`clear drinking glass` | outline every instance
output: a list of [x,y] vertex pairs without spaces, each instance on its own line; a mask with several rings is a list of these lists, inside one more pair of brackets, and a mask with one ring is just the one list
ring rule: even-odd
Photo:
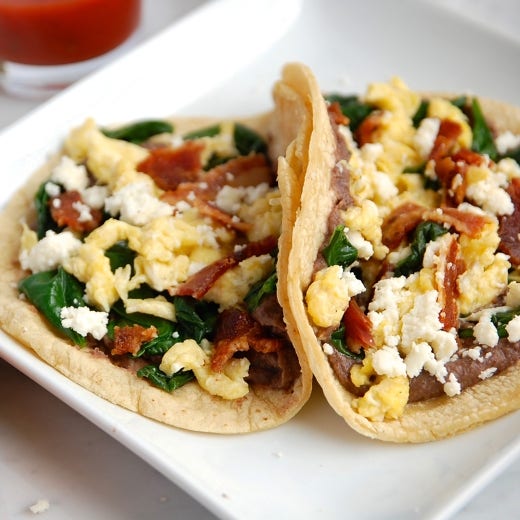
[[141,15],[141,0],[0,0],[0,86],[9,94],[25,97],[47,97],[99,67],[110,59],[127,44],[138,27]]

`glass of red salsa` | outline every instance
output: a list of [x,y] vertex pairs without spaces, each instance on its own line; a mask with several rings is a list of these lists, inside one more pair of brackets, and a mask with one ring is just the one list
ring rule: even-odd
[[0,83],[6,92],[27,97],[44,97],[54,93],[102,65],[119,52],[122,47],[127,46],[139,24],[141,13],[141,0],[0,0]]

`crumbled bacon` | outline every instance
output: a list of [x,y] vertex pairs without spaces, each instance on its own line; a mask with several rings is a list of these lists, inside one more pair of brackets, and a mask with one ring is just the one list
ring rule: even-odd
[[441,263],[440,268],[443,272],[442,283],[438,285],[439,300],[442,310],[440,314],[440,320],[443,325],[443,329],[448,331],[458,326],[459,314],[457,299],[460,294],[457,282],[458,278],[465,270],[465,263],[459,256],[460,247],[455,237],[452,238]]
[[82,233],[89,232],[98,227],[102,221],[103,215],[101,210],[89,208],[90,218],[86,219],[81,219],[81,213],[77,205],[84,205],[80,192],[74,190],[61,193],[60,195],[53,197],[49,200],[49,205],[51,216],[56,223],[61,227],[67,227],[74,231]]
[[328,113],[330,118],[338,125],[342,125],[347,126],[349,123],[349,118],[343,114],[340,103],[336,101],[328,104]]
[[113,348],[110,350],[112,355],[136,354],[143,344],[157,337],[157,329],[153,326],[146,328],[137,324],[131,325],[133,326],[114,327],[114,339]]
[[382,229],[383,243],[392,250],[396,248],[406,237],[410,232],[414,230],[421,221],[425,211],[424,207],[412,202],[405,202],[394,209],[383,221]]
[[361,348],[366,348],[374,346],[374,339],[372,333],[372,325],[370,320],[354,299],[351,299],[343,318],[343,322],[345,326],[345,337],[348,348],[353,352],[360,353]]
[[423,220],[431,220],[435,222],[446,224],[455,229],[457,232],[465,234],[472,238],[476,238],[482,231],[485,225],[490,222],[490,218],[488,216],[460,210],[449,207],[444,207],[439,210],[429,210],[424,213]]
[[405,202],[393,210],[386,218],[383,223],[382,229],[383,233],[383,243],[391,249],[395,249],[420,222],[428,220],[447,225],[453,228],[459,233],[463,233],[473,238],[477,237],[481,232],[483,228],[490,220],[487,216],[469,212],[462,211],[451,207],[444,207],[436,209],[429,209],[412,202]]
[[258,352],[266,354],[276,352],[282,349],[284,344],[282,339],[266,336],[260,324],[253,319],[250,314],[243,310],[235,308],[225,310],[219,315],[214,344],[214,352],[211,361],[211,369],[216,372],[220,372],[236,352],[243,352],[253,349]]
[[355,133],[355,138],[357,142],[360,147],[367,143],[374,142],[374,134],[378,129],[381,123],[382,117],[382,113],[375,111],[368,115],[361,123],[357,129]]
[[174,190],[183,182],[196,181],[202,168],[201,155],[204,145],[195,141],[186,141],[183,145],[177,148],[167,147],[163,147],[151,149],[147,158],[140,162],[137,167],[138,171],[145,173],[151,176],[159,188],[166,190]]
[[252,256],[258,256],[272,252],[277,244],[277,239],[273,236],[269,236],[264,239],[246,244],[243,248],[226,257],[218,260],[210,264],[189,277],[185,282],[174,288],[170,291],[172,294],[184,296],[191,296],[197,299],[202,298],[211,288],[218,279],[228,270],[234,267],[244,260]]
[[199,210],[200,214],[211,218],[215,221],[229,228],[231,228],[244,233],[250,230],[252,227],[251,223],[243,222],[238,218],[222,210],[212,203],[203,199],[195,197],[191,203]]
[[450,155],[455,152],[455,146],[458,138],[462,132],[462,128],[460,124],[450,119],[441,119],[440,126],[432,149],[429,158],[437,162],[441,159]]

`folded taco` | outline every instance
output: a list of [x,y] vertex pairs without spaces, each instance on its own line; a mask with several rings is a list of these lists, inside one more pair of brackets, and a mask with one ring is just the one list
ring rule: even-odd
[[355,430],[368,437],[397,442],[424,442],[455,435],[520,408],[520,165],[520,108],[471,96],[422,95],[409,89],[400,78],[369,85],[364,96],[323,95],[310,70],[301,64],[289,64],[274,91],[280,107],[287,101],[286,90],[310,102],[314,115],[306,152],[300,154],[296,142],[279,161],[280,190],[287,237],[280,242],[279,261],[287,275],[279,287],[291,339],[302,347],[331,407]]
[[304,357],[289,341],[276,295],[278,241],[281,222],[281,205],[268,143],[278,146],[277,135],[269,135],[270,113],[239,122],[179,119],[174,121],[142,121],[112,128],[101,128],[91,118],[68,134],[61,152],[31,178],[25,187],[15,195],[0,216],[3,239],[1,258],[0,322],[3,329],[69,378],[107,400],[164,423],[191,430],[224,433],[247,432],[275,427],[294,416],[309,397],[312,377]]

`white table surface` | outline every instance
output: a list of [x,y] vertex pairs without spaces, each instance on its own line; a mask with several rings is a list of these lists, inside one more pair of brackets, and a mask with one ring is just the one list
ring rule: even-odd
[[[0,520],[33,518],[30,507],[42,499],[47,500],[50,508],[40,514],[45,520],[86,519],[166,519],[201,520],[215,518],[211,513],[146,463],[48,392],[0,359]],[[504,520],[519,518],[518,488],[520,483],[520,460],[514,460],[509,467],[453,517],[457,520],[476,520],[496,517]],[[520,39],[520,9],[517,0],[437,0],[438,4],[472,18],[514,38]],[[198,5],[204,0],[143,0],[144,4],[142,25],[137,40],[145,39]],[[41,101],[13,99],[0,92],[0,128],[7,126],[37,106]]]

